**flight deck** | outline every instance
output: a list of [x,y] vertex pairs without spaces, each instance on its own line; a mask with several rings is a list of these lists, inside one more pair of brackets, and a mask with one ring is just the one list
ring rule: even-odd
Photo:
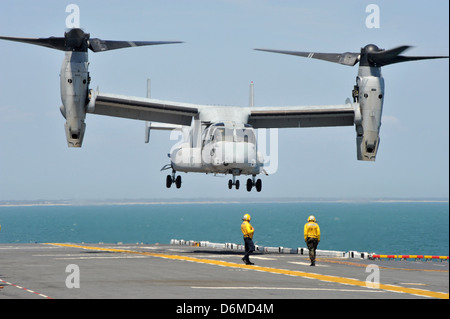
[[180,300],[180,306],[187,305],[182,301],[192,299],[237,299],[243,300],[290,299],[396,299],[449,298],[449,261],[397,260],[373,260],[365,258],[351,258],[319,255],[315,267],[311,267],[307,256],[294,253],[275,253],[257,252],[250,258],[256,265],[245,265],[242,261],[242,251],[236,249],[203,247],[199,245],[121,244],[48,243],[44,244],[0,244],[0,299],[114,299],[119,298]]

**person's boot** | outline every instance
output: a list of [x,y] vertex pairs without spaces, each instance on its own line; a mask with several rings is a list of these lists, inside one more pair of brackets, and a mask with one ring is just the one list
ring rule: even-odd
[[253,265],[255,264],[250,262],[249,258],[245,259],[247,258],[243,257],[242,260],[246,265]]

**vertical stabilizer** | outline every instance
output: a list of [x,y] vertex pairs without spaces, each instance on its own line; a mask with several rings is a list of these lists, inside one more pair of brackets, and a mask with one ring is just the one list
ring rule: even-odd
[[[151,126],[151,122],[147,121],[145,123],[145,143],[149,143],[150,133]],[[151,98],[151,79],[147,79],[147,91],[146,96],[147,98]]]
[[254,106],[254,84],[252,80],[250,85],[249,100],[249,106],[252,107]]

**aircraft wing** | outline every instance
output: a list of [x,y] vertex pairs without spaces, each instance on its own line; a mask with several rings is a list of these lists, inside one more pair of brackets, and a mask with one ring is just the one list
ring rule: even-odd
[[355,117],[358,117],[359,107],[359,103],[348,103],[341,105],[315,106],[295,106],[255,107],[251,107],[249,117],[248,123],[255,128],[283,128],[316,127],[339,126],[353,126],[355,123]]
[[139,120],[190,126],[192,121],[192,117],[199,113],[199,108],[194,104],[171,102],[153,99],[133,97],[120,95],[93,92],[88,108],[88,113],[102,115],[124,118]]
[[222,107],[192,104],[112,94],[93,92],[87,111],[88,113],[109,116],[162,123],[191,126],[192,118],[202,113],[201,118],[212,122],[217,121],[229,120],[246,122],[248,116],[248,123],[255,128],[287,128],[310,127],[343,126],[353,126],[360,117],[359,103],[349,103],[341,105],[315,106],[303,106],[245,107]]

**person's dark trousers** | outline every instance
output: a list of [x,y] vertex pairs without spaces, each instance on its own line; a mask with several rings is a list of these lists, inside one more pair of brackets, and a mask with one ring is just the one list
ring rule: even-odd
[[309,255],[311,262],[312,265],[315,265],[316,254],[316,250],[318,245],[318,239],[316,238],[309,238],[308,236],[306,243],[309,250]]
[[250,262],[249,258],[250,254],[254,252],[255,251],[255,247],[252,239],[248,238],[249,237],[244,237],[245,249],[245,254],[243,258],[244,261]]

